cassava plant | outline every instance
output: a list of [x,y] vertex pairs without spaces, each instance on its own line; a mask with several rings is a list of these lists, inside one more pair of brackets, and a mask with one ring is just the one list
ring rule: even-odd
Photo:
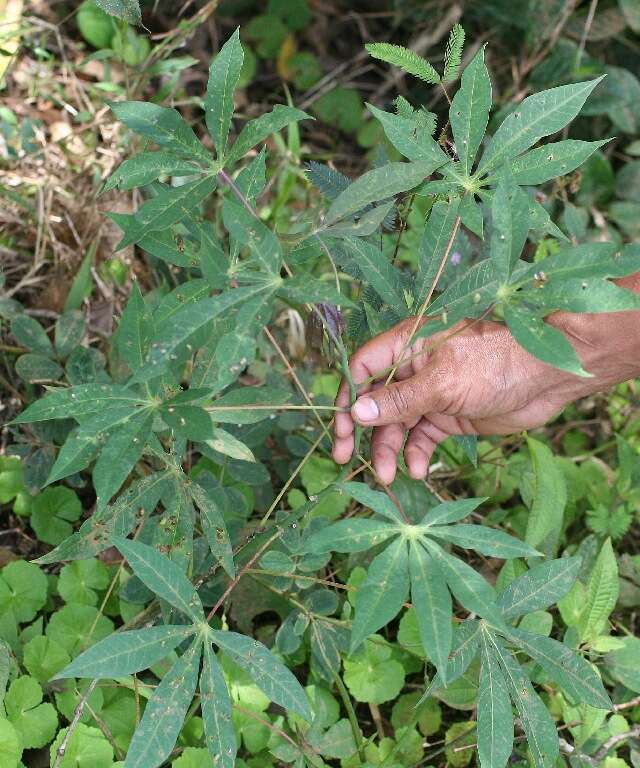
[[[105,184],[105,190],[145,189],[144,202],[134,214],[109,214],[124,232],[118,248],[133,245],[170,266],[180,282],[161,299],[144,297],[135,282],[114,338],[110,372],[69,386],[51,388],[16,418],[18,424],[70,419],[74,422],[46,482],[60,481],[90,467],[97,500],[93,517],[38,562],[42,564],[88,558],[115,545],[135,576],[154,596],[141,629],[118,631],[87,649],[56,676],[60,678],[124,678],[146,670],[175,651],[179,654],[148,701],[126,756],[126,768],[156,768],[170,757],[187,713],[200,710],[213,766],[233,768],[238,750],[231,700],[216,648],[242,667],[271,700],[288,711],[291,735],[273,751],[282,762],[302,767],[324,765],[314,748],[313,712],[300,683],[275,654],[255,639],[228,629],[224,606],[243,577],[260,563],[272,588],[290,599],[294,609],[278,636],[309,643],[312,673],[336,686],[345,706],[362,766],[365,742],[341,678],[341,663],[379,630],[391,624],[410,596],[427,660],[425,691],[415,710],[415,720],[433,691],[451,685],[480,657],[476,744],[482,768],[504,768],[514,748],[514,711],[519,719],[535,766],[554,766],[560,746],[554,719],[532,685],[525,655],[538,664],[571,701],[605,709],[612,707],[597,668],[572,645],[519,628],[521,618],[554,604],[568,594],[578,575],[580,558],[541,555],[538,541],[521,541],[497,528],[461,522],[484,501],[474,497],[401,512],[389,496],[354,478],[360,455],[331,484],[292,510],[284,496],[315,451],[327,449],[330,406],[315,405],[295,374],[296,391],[272,375],[261,388],[239,383],[241,375],[256,358],[260,337],[284,305],[320,322],[336,363],[356,394],[347,365],[350,341],[414,316],[414,337],[445,331],[461,320],[491,316],[505,322],[520,345],[543,361],[580,376],[587,375],[569,341],[543,319],[553,311],[606,312],[640,308],[640,299],[609,281],[640,270],[640,248],[600,242],[570,243],[535,196],[535,186],[574,170],[605,142],[568,140],[534,145],[566,128],[600,80],[565,85],[529,96],[508,114],[490,138],[485,136],[492,104],[490,79],[481,47],[464,69],[445,124],[437,127],[435,115],[399,96],[392,113],[367,105],[402,161],[385,162],[352,181],[327,166],[312,164],[307,175],[328,201],[323,213],[305,212],[292,231],[280,237],[258,216],[257,201],[266,185],[266,138],[310,116],[291,106],[282,106],[246,123],[232,143],[229,138],[243,53],[237,31],[212,61],[204,104],[206,126],[216,152],[212,155],[177,110],[145,102],[113,102],[114,116],[147,144],[122,164]],[[314,417],[305,427],[305,454],[292,472],[278,474],[282,488],[264,503],[261,518],[237,521],[240,494],[211,472],[191,473],[194,456],[237,475],[259,471],[246,434],[255,429],[252,446],[269,436],[270,416],[289,411]],[[336,620],[321,605],[296,599],[294,584],[327,564],[332,553],[372,552],[366,580],[358,587],[354,616]],[[380,233],[394,227],[398,208],[415,195],[430,203],[414,274],[393,264],[380,248]],[[448,92],[460,72],[464,32],[456,25],[447,46],[443,75],[412,51],[382,43],[368,46],[370,54]],[[438,285],[461,227],[478,237],[485,256],[441,292]],[[500,593],[467,562],[467,550],[500,559],[521,558],[520,574]],[[363,514],[333,523],[322,517],[323,502],[337,494],[357,502]],[[556,244],[542,266],[527,259],[524,246],[543,232]],[[383,764],[398,765],[397,748]],[[327,280],[312,271],[326,265]]]

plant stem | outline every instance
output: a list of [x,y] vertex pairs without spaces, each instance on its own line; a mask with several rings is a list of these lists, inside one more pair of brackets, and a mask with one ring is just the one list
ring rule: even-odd
[[366,757],[364,751],[364,745],[356,714],[354,709],[348,692],[338,672],[333,671],[334,681],[347,713],[351,728],[357,748],[359,757],[362,762],[366,762]]

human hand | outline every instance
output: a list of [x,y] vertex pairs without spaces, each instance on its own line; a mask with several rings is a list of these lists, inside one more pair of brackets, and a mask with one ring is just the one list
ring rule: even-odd
[[[505,325],[490,321],[464,322],[450,330],[427,338],[418,338],[405,350],[416,322],[411,318],[367,342],[350,359],[350,370],[359,395],[350,412],[337,413],[335,423],[334,460],[341,464],[348,463],[354,449],[354,423],[374,428],[371,444],[373,466],[380,479],[387,484],[394,480],[398,458],[403,446],[406,465],[412,478],[425,478],[436,445],[450,435],[502,435],[541,426],[573,399],[598,388],[592,382],[561,371],[537,360],[516,343]],[[350,402],[348,383],[343,379],[336,401],[337,406],[348,407]],[[388,370],[398,364],[394,382],[384,386]],[[580,348],[580,338],[574,341]]]

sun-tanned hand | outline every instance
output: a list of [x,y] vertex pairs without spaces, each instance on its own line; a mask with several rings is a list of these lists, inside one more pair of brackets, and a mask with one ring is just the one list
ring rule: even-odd
[[[577,315],[558,313],[547,320],[565,333],[574,345],[586,370],[593,374],[593,378],[582,378],[556,369],[534,358],[515,342],[505,325],[489,321],[462,324],[442,334],[417,339],[406,349],[415,320],[409,319],[369,341],[354,354],[350,362],[351,373],[358,390],[358,398],[349,412],[338,413],[335,422],[334,460],[341,464],[349,462],[354,449],[354,422],[374,429],[371,444],[373,467],[381,480],[386,484],[394,480],[399,453],[404,449],[404,457],[410,476],[424,478],[436,445],[450,435],[504,435],[541,426],[570,402],[640,374],[640,312],[600,315]],[[343,380],[336,401],[339,407],[348,407],[350,402],[348,383]],[[386,371],[398,364],[393,382],[385,387]],[[626,287],[639,290],[636,276]]]

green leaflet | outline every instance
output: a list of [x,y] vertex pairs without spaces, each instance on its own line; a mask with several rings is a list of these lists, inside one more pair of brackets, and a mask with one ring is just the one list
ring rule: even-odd
[[[457,281],[436,298],[429,307],[428,316],[432,317],[446,311],[449,324],[455,322],[455,318],[476,317],[483,313],[487,307],[495,301],[495,297],[499,284],[496,278],[493,264],[490,259],[485,259],[472,267]],[[433,334],[432,323],[427,323],[416,333],[416,337]]]
[[137,577],[150,589],[156,594],[196,622],[203,621],[203,609],[199,598],[193,586],[177,565],[159,552],[153,547],[134,541],[130,541],[119,536],[112,536],[112,542],[126,559]]
[[406,599],[409,587],[407,543],[404,538],[400,537],[374,558],[367,571],[367,578],[360,588],[356,597],[355,616],[352,625],[350,648],[351,653],[369,636],[388,623],[397,615]]
[[413,51],[402,46],[388,43],[369,43],[364,46],[371,56],[400,68],[404,71],[430,84],[438,84],[441,80],[440,76],[431,64],[425,59]]
[[[244,387],[229,391],[214,401],[208,408],[215,422],[237,424],[253,424],[268,418],[273,412],[277,411],[277,406],[287,403],[291,397],[291,393],[286,390],[276,389],[272,387]],[[251,409],[250,405],[268,405],[273,406],[273,411],[267,408]]]
[[459,214],[461,219],[461,223],[468,229],[479,237],[483,239],[484,226],[484,222],[481,208],[472,193],[467,193],[461,199],[459,210]]
[[96,495],[97,512],[101,511],[126,479],[141,456],[147,441],[150,435],[153,421],[153,412],[148,408],[137,410],[124,424],[112,431],[103,447],[93,470],[92,477]]
[[183,156],[196,158],[207,163],[211,163],[211,156],[198,140],[190,126],[186,123],[178,111],[174,109],[162,107],[152,103],[136,101],[124,102],[112,102],[110,106],[117,119],[122,122],[135,132],[149,138],[157,144],[173,151]]
[[276,105],[271,112],[262,115],[246,124],[228,153],[225,162],[225,166],[231,166],[240,159],[251,149],[274,133],[279,131],[291,123],[306,119],[313,119],[310,115],[298,109],[288,106]]
[[399,526],[375,519],[351,518],[339,521],[312,534],[306,542],[307,551],[315,554],[332,551],[350,553],[364,551],[400,532]]
[[471,498],[442,503],[435,506],[427,512],[421,522],[421,525],[444,525],[457,522],[463,519],[473,512],[480,504],[487,500],[487,496],[480,498]]
[[150,232],[167,228],[179,221],[189,214],[211,195],[217,184],[217,177],[211,174],[177,187],[167,187],[159,191],[157,195],[146,202],[138,210],[126,228],[123,237],[117,245],[115,250],[120,250],[128,245],[137,242]]
[[619,592],[618,563],[609,537],[602,546],[587,582],[587,599],[578,624],[578,629],[582,641],[588,641],[603,633],[608,619],[616,604]]
[[459,159],[465,174],[469,175],[476,154],[486,130],[492,101],[492,91],[490,78],[484,60],[484,47],[482,47],[467,66],[462,74],[460,87],[453,99],[449,112],[449,118]]
[[247,247],[258,265],[268,273],[277,277],[282,259],[282,253],[279,240],[272,231],[256,217],[234,199],[228,198],[224,200],[223,211],[223,216],[225,228],[241,244]]
[[116,347],[121,358],[133,372],[143,365],[148,348],[153,328],[150,312],[142,295],[137,280],[132,285],[129,298],[118,327],[115,338]]
[[21,314],[14,318],[11,323],[11,333],[19,344],[32,351],[43,355],[49,357],[53,355],[53,347],[49,338],[43,327],[33,318],[25,314]]
[[544,609],[562,599],[570,590],[578,575],[581,565],[581,558],[576,556],[562,558],[548,561],[535,566],[512,581],[500,594],[498,598],[498,604],[502,609],[504,617],[512,619],[525,614]]
[[344,294],[338,291],[334,284],[316,279],[310,279],[308,275],[298,275],[284,280],[277,292],[278,295],[285,299],[299,304],[308,303],[327,303],[345,307],[351,307],[355,306],[354,302]]
[[371,243],[360,238],[346,237],[343,242],[349,257],[353,259],[365,279],[385,303],[392,307],[401,317],[407,314],[407,305],[402,288],[398,271],[394,268],[380,249]]
[[151,152],[143,152],[124,161],[111,175],[101,190],[101,195],[115,188],[122,191],[144,186],[156,180],[161,176],[186,176],[203,173],[203,168],[199,163],[192,160],[185,160],[184,157],[174,151],[166,150],[160,150]]
[[477,717],[477,736],[478,750],[481,766],[488,768],[504,768],[512,754],[514,734],[512,709],[506,680],[492,646],[487,637],[487,631],[481,632],[482,642],[481,663],[478,696]]
[[557,550],[563,525],[564,511],[567,501],[567,490],[565,476],[558,463],[554,461],[553,453],[545,444],[530,437],[527,439],[534,475],[532,490],[532,499],[525,537],[525,541],[548,556],[554,556]]
[[427,654],[435,665],[443,685],[447,684],[448,659],[452,641],[452,604],[451,597],[442,573],[434,560],[423,547],[415,540],[410,542],[409,559],[412,603],[416,611],[421,640]]
[[68,311],[61,315],[58,319],[55,326],[55,347],[57,355],[62,358],[67,358],[73,351],[81,343],[85,333],[86,325],[84,317],[80,311]]
[[360,215],[357,221],[348,221],[339,222],[323,230],[326,234],[335,237],[349,236],[362,237],[370,235],[377,231],[383,224],[386,218],[393,209],[395,205],[395,200],[384,202]]
[[513,183],[510,174],[502,173],[491,203],[492,217],[492,227],[490,249],[491,258],[495,267],[496,276],[506,283],[517,263],[531,225],[529,213],[529,198],[527,194]]
[[98,413],[107,409],[119,406],[133,406],[147,402],[130,388],[118,385],[94,384],[85,384],[68,388],[51,390],[41,398],[30,405],[15,418],[12,423],[31,423],[55,419],[82,417]]
[[53,466],[47,479],[47,485],[82,470],[87,467],[99,453],[113,431],[121,429],[141,411],[131,406],[120,406],[113,408],[109,408],[102,413],[93,414],[78,427],[71,432],[60,450]]
[[147,669],[165,657],[187,637],[194,631],[191,626],[176,626],[164,625],[119,633],[115,632],[89,648],[54,676],[53,680],[68,678],[117,678]]
[[239,36],[239,28],[234,33],[225,43],[210,65],[206,96],[204,102],[206,124],[216,149],[218,160],[222,160],[225,154],[227,141],[234,108],[233,94],[239,78],[244,58],[244,54]]
[[542,554],[527,544],[516,539],[503,531],[486,526],[467,524],[458,524],[446,526],[433,526],[426,530],[428,534],[445,540],[464,548],[473,549],[481,554],[505,559],[521,557],[536,557]]
[[222,513],[215,499],[211,498],[201,486],[193,482],[188,486],[188,491],[193,501],[200,511],[203,529],[213,554],[221,563],[230,578],[235,578],[235,570],[232,546]]
[[429,293],[440,269],[441,264],[452,236],[460,202],[459,198],[449,202],[439,201],[433,205],[420,241],[419,252],[419,262],[414,291],[415,296],[419,302],[424,301]]
[[297,679],[289,669],[279,662],[273,654],[260,642],[235,632],[211,630],[211,638],[215,643],[252,677],[254,681],[274,703],[299,714],[310,723],[313,718],[305,693]]
[[100,514],[95,514],[83,523],[81,527],[53,550],[34,561],[38,564],[47,564],[55,562],[88,558],[94,556],[110,546],[109,536],[113,534],[126,536],[133,530],[141,514],[148,515],[153,512],[159,500],[166,491],[171,477],[167,471],[153,473],[131,483],[121,495]]
[[631,291],[623,289],[611,282],[598,278],[590,278],[578,279],[568,279],[522,293],[522,298],[536,305],[547,314],[558,310],[577,313],[603,313],[636,310],[640,309],[640,297]]
[[235,306],[253,297],[263,289],[259,285],[245,288],[236,288],[214,297],[187,302],[156,325],[150,351],[144,365],[134,376],[135,381],[146,381],[163,374],[170,364],[177,348],[211,320]]
[[214,765],[218,768],[233,768],[236,764],[237,743],[232,718],[232,705],[223,673],[210,642],[205,641],[203,649],[203,666],[200,679],[200,695],[201,709],[207,747]]
[[159,410],[164,422],[173,429],[175,433],[189,440],[200,442],[205,442],[213,437],[213,425],[211,417],[205,409],[196,405],[170,405]]
[[381,124],[388,139],[400,153],[410,160],[416,162],[433,163],[433,170],[447,163],[449,159],[431,135],[427,129],[417,126],[413,120],[381,110],[372,105],[367,103],[367,108]]
[[511,697],[517,709],[533,757],[535,768],[549,768],[554,765],[559,753],[559,743],[555,724],[546,707],[533,688],[528,678],[518,663],[493,635],[491,641],[506,678]]
[[571,698],[597,708],[611,709],[612,705],[599,676],[588,662],[567,646],[553,639],[518,629],[511,629],[506,637],[521,648],[544,668],[553,682],[558,684]]
[[396,524],[398,523],[403,524],[403,519],[398,508],[391,499],[388,494],[374,490],[364,483],[360,482],[345,482],[338,487],[345,491],[363,506],[367,507]]
[[[446,674],[447,686],[452,683],[463,675],[469,667],[477,654],[480,643],[481,624],[477,619],[467,619],[454,630],[452,644],[448,659]],[[444,687],[439,673],[437,673],[430,684],[426,689],[416,706],[419,706],[430,697],[433,690]]]
[[540,92],[527,97],[503,122],[493,136],[483,156],[478,169],[479,173],[486,173],[505,161],[506,158],[514,158],[542,138],[561,130],[577,115],[590,93],[603,78],[602,77],[589,81],[561,86]]
[[528,352],[539,359],[555,367],[580,376],[587,377],[592,375],[584,370],[573,346],[559,330],[543,321],[540,317],[515,305],[506,305],[504,315],[509,329],[517,342]]
[[515,182],[520,185],[534,185],[541,184],[551,179],[570,173],[581,165],[598,149],[610,140],[592,141],[568,140],[547,144],[543,146],[529,151],[514,160],[512,167],[512,171]]
[[498,627],[505,625],[496,602],[496,596],[493,587],[479,574],[467,564],[446,552],[437,544],[424,537],[421,541],[438,565],[451,591],[455,597],[468,611],[476,613]]
[[415,187],[439,165],[442,161],[422,161],[411,163],[394,162],[381,167],[370,170],[354,181],[333,201],[326,215],[325,220],[326,225],[331,225],[340,219],[353,214],[361,210],[371,203],[386,199]]
[[190,647],[175,663],[161,681],[145,708],[143,717],[134,734],[125,761],[125,768],[156,768],[162,764],[170,754],[175,744],[196,689],[201,653],[201,641],[197,638]]

